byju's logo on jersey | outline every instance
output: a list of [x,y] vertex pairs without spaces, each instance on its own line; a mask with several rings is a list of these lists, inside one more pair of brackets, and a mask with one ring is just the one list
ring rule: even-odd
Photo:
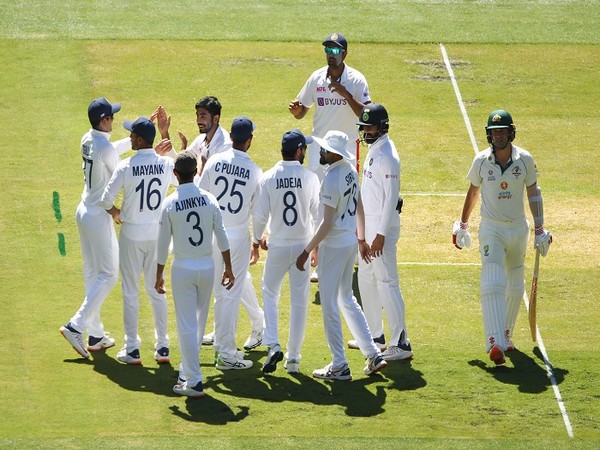
[[332,98],[318,97],[317,100],[317,105],[320,106],[343,106],[347,104],[347,100],[343,98]]

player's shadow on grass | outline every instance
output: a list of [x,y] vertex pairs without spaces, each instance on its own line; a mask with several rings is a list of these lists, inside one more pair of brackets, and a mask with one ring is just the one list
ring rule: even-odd
[[[528,355],[516,349],[505,353],[506,361],[511,363],[513,367],[504,366],[498,367],[494,367],[484,361],[478,360],[469,361],[469,365],[481,368],[492,375],[497,380],[503,383],[517,385],[519,392],[536,394],[544,392],[551,386],[551,382],[544,364],[544,359],[539,349],[536,347],[533,353],[540,359],[540,363]],[[557,384],[562,383],[568,371],[560,368],[553,368],[553,373]]]
[[422,372],[415,370],[412,366],[412,360],[404,360],[400,361],[389,361],[387,366],[382,373],[386,377],[394,382],[386,387],[388,388],[403,391],[409,391],[424,388],[427,384]]
[[276,372],[265,376],[256,374],[254,370],[246,371],[253,373],[243,374],[239,371],[225,372],[219,375],[208,377],[207,382],[207,387],[217,393],[239,398],[259,399],[263,401],[276,403],[288,401],[318,405],[339,405],[345,408],[347,416],[364,417],[371,417],[383,413],[386,396],[384,386],[378,386],[375,394],[367,389],[370,384],[386,382],[381,375],[365,378],[360,378],[350,381],[330,380],[317,380],[302,373],[289,376],[281,366],[277,371],[282,371],[281,376]]
[[203,397],[198,399],[192,398],[185,399],[186,411],[182,411],[178,406],[174,405],[169,408],[174,415],[185,420],[193,422],[204,423],[210,425],[225,425],[231,422],[238,422],[249,416],[249,407],[245,406],[237,406],[238,412],[234,412],[231,408],[224,403],[207,394]]
[[157,367],[146,367],[142,365],[134,365],[124,364],[120,362],[108,355],[103,351],[99,351],[93,353],[93,361],[94,371],[105,376],[110,380],[127,390],[146,392],[172,397],[177,397],[171,390],[177,379],[178,373],[170,364],[162,364]]

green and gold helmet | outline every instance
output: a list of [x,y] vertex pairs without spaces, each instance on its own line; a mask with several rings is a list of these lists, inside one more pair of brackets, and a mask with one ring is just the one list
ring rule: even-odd
[[514,139],[516,134],[516,128],[513,122],[512,116],[505,110],[493,110],[488,117],[487,125],[485,128],[488,142],[491,143],[491,134],[490,130],[495,129],[511,129],[510,139],[511,143]]

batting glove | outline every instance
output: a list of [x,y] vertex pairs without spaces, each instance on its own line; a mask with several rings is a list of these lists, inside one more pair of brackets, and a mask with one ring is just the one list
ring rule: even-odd
[[472,242],[471,236],[468,230],[468,223],[464,223],[460,221],[456,221],[453,226],[452,237],[452,241],[456,248],[461,249],[465,247],[470,247]]
[[535,233],[534,248],[538,248],[540,252],[541,256],[545,257],[548,253],[549,247],[552,242],[552,236],[550,232],[545,230],[542,226],[535,229]]

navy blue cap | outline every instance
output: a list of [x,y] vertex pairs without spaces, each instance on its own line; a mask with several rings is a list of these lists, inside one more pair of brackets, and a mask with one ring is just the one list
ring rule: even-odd
[[99,122],[102,118],[113,115],[121,109],[121,105],[117,103],[112,105],[104,98],[97,98],[91,102],[88,108],[88,116],[91,124]]
[[248,140],[252,136],[253,132],[256,128],[252,121],[246,116],[242,116],[234,119],[231,128],[231,139],[240,142]]
[[286,151],[293,151],[297,149],[313,142],[313,138],[310,136],[306,136],[298,129],[293,129],[288,131],[283,135],[282,142],[282,149]]
[[128,120],[124,121],[124,128],[137,135],[141,137],[148,143],[152,144],[156,135],[156,129],[154,123],[149,119],[144,117],[140,117],[134,121]]
[[322,45],[326,46],[331,45],[333,45],[343,49],[343,50],[347,50],[348,45],[347,41],[343,35],[335,32],[327,36],[327,38],[323,41]]

